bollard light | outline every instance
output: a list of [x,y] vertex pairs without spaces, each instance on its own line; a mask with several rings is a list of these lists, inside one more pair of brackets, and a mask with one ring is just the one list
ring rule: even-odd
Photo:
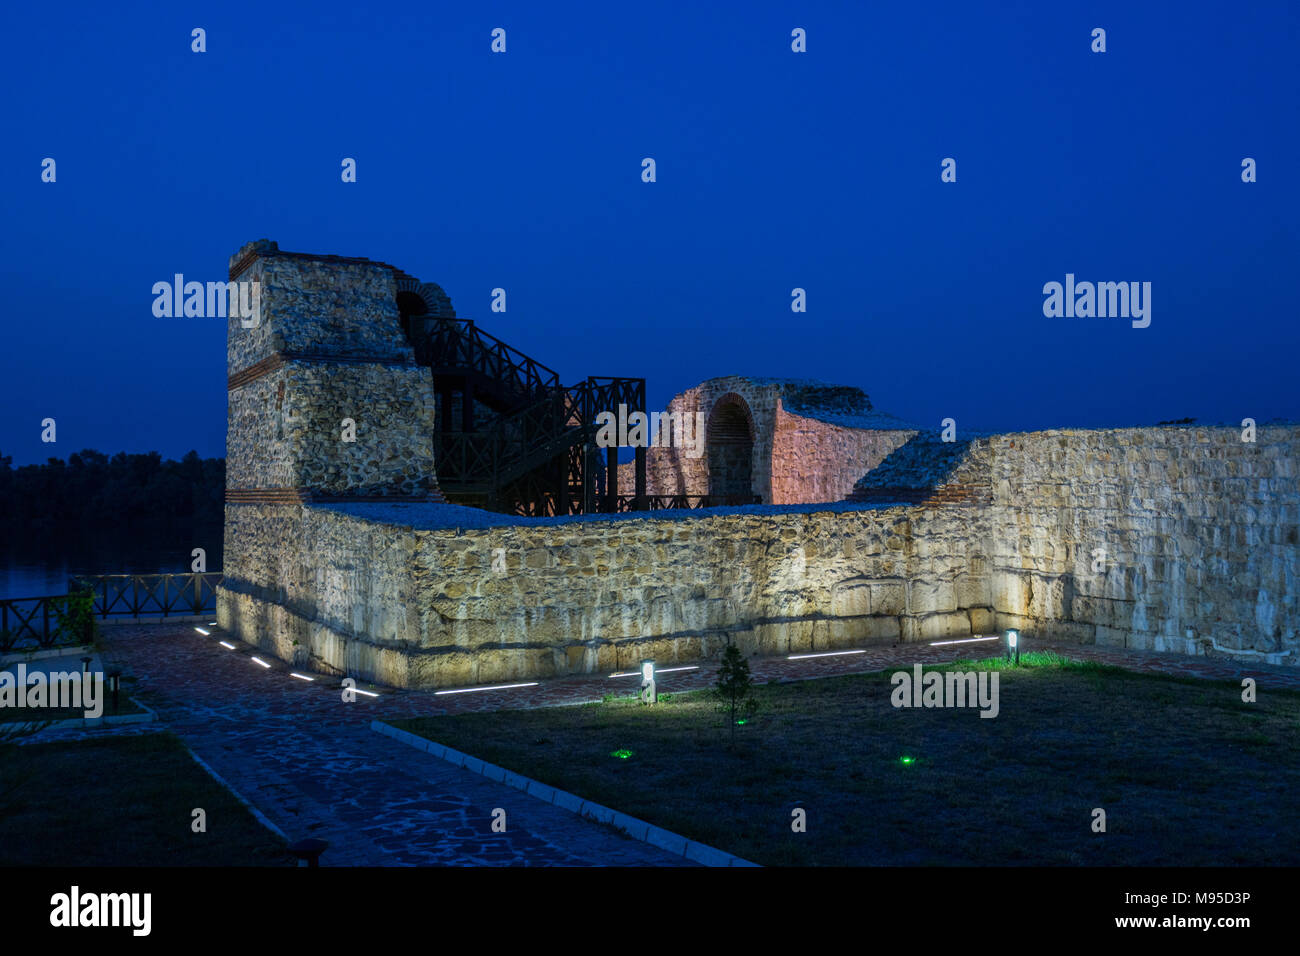
[[1008,629],[1005,634],[1007,649],[1007,660],[1014,660],[1015,665],[1019,665],[1020,649],[1019,632],[1014,629]]
[[640,699],[643,704],[653,704],[657,702],[657,691],[655,679],[654,659],[643,659],[641,663],[641,690]]
[[109,686],[112,694],[113,708],[115,712],[119,709],[119,696],[121,671],[116,669],[111,671],[108,676],[109,680]]
[[289,852],[299,860],[298,867],[319,867],[319,857],[331,845],[326,841],[315,838],[307,838],[291,844],[288,848]]

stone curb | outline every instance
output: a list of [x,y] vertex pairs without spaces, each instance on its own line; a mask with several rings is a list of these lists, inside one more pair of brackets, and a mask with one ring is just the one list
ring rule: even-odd
[[522,791],[543,801],[599,823],[612,825],[631,837],[705,866],[716,867],[754,867],[758,865],[733,855],[666,830],[636,818],[534,780],[378,720],[371,720],[370,729],[385,736],[498,782]]
[[76,657],[86,654],[94,654],[99,652],[93,645],[64,645],[59,647],[37,650],[18,650],[6,652],[0,655],[0,667],[7,667],[11,664],[26,663],[33,661],[51,659],[65,656],[70,657]]
[[[143,713],[101,716],[97,718],[70,718],[51,722],[41,729],[44,731],[66,729],[84,729],[100,727],[154,722],[158,719],[155,713],[148,709]],[[137,706],[144,707],[140,702],[135,701]],[[40,722],[39,717],[30,722]],[[25,721],[16,721],[16,723],[25,723]]]
[[139,625],[150,625],[180,623],[192,623],[202,621],[211,622],[215,616],[215,610],[202,614],[176,615],[141,617],[134,617],[127,615],[115,616],[107,618],[96,618],[102,629],[109,629]]
[[182,740],[182,745],[190,755],[208,774],[214,780],[225,789],[242,805],[251,813],[258,822],[284,840],[286,844],[291,842],[285,833],[263,813],[237,791],[220,775],[188,746]]

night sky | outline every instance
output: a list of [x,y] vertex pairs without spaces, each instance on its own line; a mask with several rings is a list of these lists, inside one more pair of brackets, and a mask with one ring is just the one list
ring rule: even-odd
[[[0,44],[5,133],[0,157],[5,333],[0,353],[0,450],[22,464],[83,449],[225,454],[225,320],[154,318],[151,286],[161,280],[225,280],[228,256],[247,240],[273,238],[284,250],[368,256],[444,286],[459,313],[576,381],[590,374],[645,376],[654,407],[702,379],[728,374],[814,378],[863,387],[878,408],[930,428],[953,416],[960,429],[998,430],[1153,423],[1190,416],[1205,422],[1299,418],[1296,278],[1300,167],[1300,5],[1293,3],[427,3],[404,5],[322,2],[307,4],[9,5]],[[1126,319],[1045,317],[1043,285],[1075,279],[1152,283],[1151,327],[1135,330]],[[58,421],[57,445],[39,441],[44,417]],[[807,314],[790,312],[792,288],[807,289]],[[492,288],[506,288],[508,312],[489,311]],[[490,52],[492,28],[506,28],[507,53]],[[939,181],[944,157],[957,159],[957,183]],[[341,182],[342,158],[357,159],[358,182]],[[191,53],[192,28],[206,29],[207,53]],[[656,159],[657,183],[641,182],[642,158]],[[1258,182],[1242,183],[1242,158],[1256,159]],[[807,53],[791,52],[793,28],[807,30]],[[57,182],[41,182],[43,158],[57,160]],[[1093,27],[1106,29],[1106,53],[1091,52]]]

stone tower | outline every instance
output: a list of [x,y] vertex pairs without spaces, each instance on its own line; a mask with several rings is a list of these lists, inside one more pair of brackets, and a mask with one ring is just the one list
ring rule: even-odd
[[[429,369],[417,365],[400,322],[398,294],[420,296],[433,314],[451,309],[440,288],[422,284],[394,267],[368,259],[283,252],[270,240],[247,243],[229,261],[231,283],[256,283],[256,314],[249,320],[234,312],[228,320],[228,390],[224,578],[218,593],[218,618],[222,625],[250,643],[264,644],[268,635],[280,635],[286,645],[300,645],[298,627],[317,615],[299,556],[303,510],[312,502],[346,501],[441,502],[434,465],[435,395]],[[281,615],[285,620],[264,620],[267,613]]]

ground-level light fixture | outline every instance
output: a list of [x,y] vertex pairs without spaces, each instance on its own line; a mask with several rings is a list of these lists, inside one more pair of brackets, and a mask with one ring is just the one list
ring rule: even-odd
[[640,666],[641,680],[641,687],[640,699],[643,704],[653,704],[657,702],[657,690],[655,678],[655,669],[653,659],[643,659]]
[[788,660],[796,660],[825,657],[847,656],[867,653],[865,650],[859,649],[857,650],[852,650],[829,652],[824,652],[801,654],[792,654],[787,657]]
[[1013,660],[1018,667],[1020,655],[1020,636],[1018,631],[1014,629],[1008,629],[1005,633],[1007,660]]
[[437,691],[434,696],[441,695],[460,694],[465,693],[512,689],[537,686],[537,682],[522,683],[476,687]]
[[211,632],[201,627],[195,626],[194,630],[199,633],[205,636],[209,636]]
[[[669,668],[655,668],[655,674],[661,674],[699,669],[699,665],[691,665]],[[642,676],[640,671],[632,672],[618,672],[608,675],[609,679],[632,677],[638,677]]]

